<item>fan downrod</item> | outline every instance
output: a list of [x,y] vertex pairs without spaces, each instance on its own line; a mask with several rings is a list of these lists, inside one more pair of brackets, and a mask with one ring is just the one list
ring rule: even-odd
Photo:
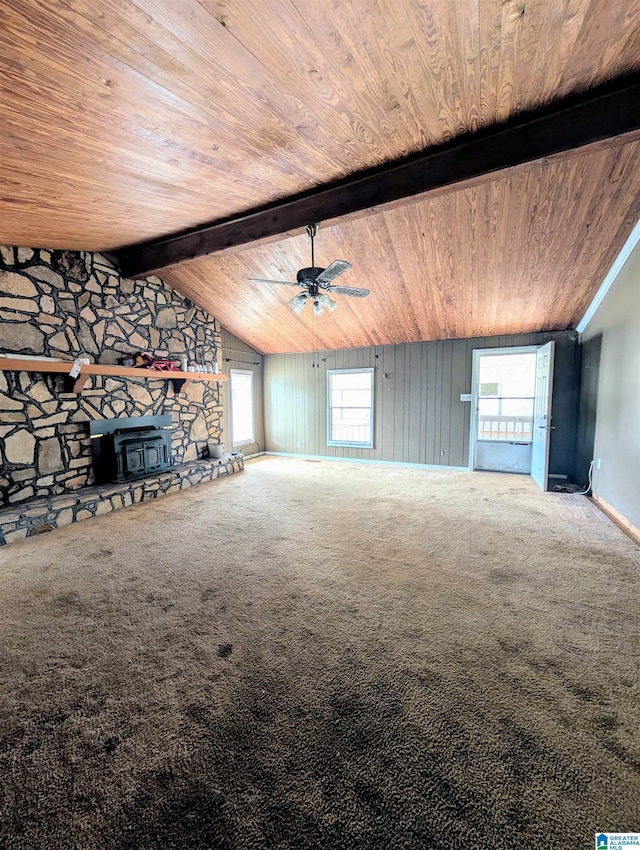
[[[311,242],[311,267],[314,268],[315,266],[314,249],[314,240],[317,234],[318,228],[317,224],[310,224],[306,226],[306,230]],[[298,277],[299,281],[300,279],[299,275]]]

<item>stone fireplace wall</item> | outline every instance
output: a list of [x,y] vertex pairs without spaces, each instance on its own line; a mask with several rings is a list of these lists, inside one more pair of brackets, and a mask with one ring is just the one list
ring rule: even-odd
[[[220,327],[215,320],[156,277],[138,281],[122,279],[113,261],[101,254],[1,246],[0,251],[0,351],[8,354],[41,355],[71,360],[86,355],[93,362],[116,364],[122,355],[148,352],[177,360],[185,356],[192,362],[213,362],[220,350]],[[223,442],[222,397],[219,383],[192,381],[176,394],[170,381],[92,376],[79,396],[65,391],[64,377],[42,373],[0,371],[0,506],[60,494],[93,484],[91,446],[88,424],[89,420],[140,415],[172,414],[174,425],[172,445],[175,464],[206,457],[209,445]]]

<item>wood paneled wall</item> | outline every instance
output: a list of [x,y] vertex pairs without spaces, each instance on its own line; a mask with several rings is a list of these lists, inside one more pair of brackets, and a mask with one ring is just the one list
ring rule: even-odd
[[[550,472],[561,475],[572,476],[579,376],[579,353],[577,335],[571,331],[438,341],[288,355],[271,355],[264,358],[266,450],[270,451],[462,467],[468,467],[470,426],[470,402],[460,402],[460,394],[471,392],[472,353],[473,349],[542,344],[553,338],[557,343],[553,402],[554,430],[552,434]],[[364,367],[375,366],[374,449],[330,447],[326,444],[326,369]]]
[[[241,450],[245,456],[263,451],[265,446],[264,427],[263,380],[263,357],[253,349],[222,326],[221,333],[222,361],[220,365],[222,372],[228,375],[233,368],[251,371],[253,375],[254,401],[254,428],[255,442],[241,447]],[[230,390],[230,382],[224,382],[223,387],[223,400],[225,416],[224,428],[225,438],[225,447],[228,452],[234,450],[232,444]]]

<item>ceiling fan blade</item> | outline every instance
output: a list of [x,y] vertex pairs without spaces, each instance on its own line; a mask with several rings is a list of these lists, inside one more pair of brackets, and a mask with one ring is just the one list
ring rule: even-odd
[[348,295],[356,297],[364,297],[370,294],[370,290],[360,288],[337,286],[329,286],[327,289],[328,292],[342,295]]
[[343,260],[335,260],[322,272],[318,276],[315,280],[315,284],[324,288],[329,285],[331,281],[351,268],[353,268],[351,264]]
[[301,283],[295,282],[263,279],[253,278],[249,278],[250,282],[266,284],[276,284],[281,285],[294,286],[299,287]]

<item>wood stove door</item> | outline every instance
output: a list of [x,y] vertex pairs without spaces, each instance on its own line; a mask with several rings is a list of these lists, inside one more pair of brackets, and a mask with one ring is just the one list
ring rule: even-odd
[[166,463],[164,442],[162,437],[156,436],[150,438],[123,440],[120,445],[121,450],[118,457],[119,473],[123,480],[144,475],[162,467]]
[[144,447],[145,459],[144,457],[146,472],[152,472],[157,469],[161,469],[167,466],[166,448],[163,438],[158,438],[152,442],[150,441],[145,443]]

